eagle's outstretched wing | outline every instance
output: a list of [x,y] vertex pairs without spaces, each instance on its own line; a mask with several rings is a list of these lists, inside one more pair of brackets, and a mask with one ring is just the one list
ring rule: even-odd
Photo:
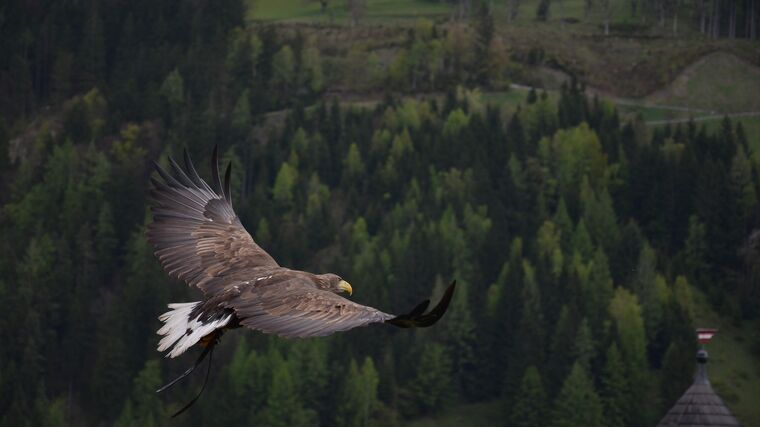
[[244,270],[274,268],[279,266],[272,257],[255,243],[253,239],[240,222],[232,207],[230,191],[230,164],[226,170],[224,188],[219,175],[217,150],[215,146],[212,158],[212,179],[220,189],[218,193],[199,177],[186,151],[184,155],[186,169],[184,171],[170,156],[169,161],[172,174],[168,173],[160,165],[154,164],[161,179],[151,178],[153,186],[150,193],[152,199],[151,208],[154,220],[148,227],[148,240],[156,250],[155,254],[168,274],[202,290],[207,295],[215,295],[231,281],[227,279]]
[[242,290],[238,295],[225,301],[223,305],[233,309],[241,324],[252,329],[289,338],[299,338],[323,336],[375,323],[387,323],[400,327],[428,327],[437,322],[447,309],[455,288],[455,281],[448,287],[440,301],[428,314],[424,313],[430,302],[426,300],[407,314],[397,316],[386,313],[372,307],[361,305],[344,298],[335,293],[316,289],[301,277],[291,277],[284,281],[279,281],[275,284],[249,287]]

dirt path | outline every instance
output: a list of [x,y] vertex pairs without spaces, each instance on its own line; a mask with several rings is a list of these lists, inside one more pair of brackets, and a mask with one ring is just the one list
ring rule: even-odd
[[726,117],[732,118],[743,117],[760,117],[760,111],[756,111],[752,112],[747,112],[723,114],[716,114],[696,117],[661,120],[645,121],[646,126],[654,126],[670,124],[686,123],[690,121],[697,122],[716,120],[720,120]]

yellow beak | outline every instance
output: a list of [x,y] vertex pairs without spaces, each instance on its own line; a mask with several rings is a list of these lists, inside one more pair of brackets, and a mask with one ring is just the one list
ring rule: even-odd
[[341,289],[341,290],[349,293],[349,295],[352,295],[352,288],[350,284],[344,280],[341,280],[338,285],[338,288]]

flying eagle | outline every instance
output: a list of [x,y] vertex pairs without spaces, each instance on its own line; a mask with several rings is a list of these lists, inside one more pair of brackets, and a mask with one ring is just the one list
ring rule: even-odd
[[[218,152],[215,146],[212,157],[212,179],[218,192],[199,177],[186,151],[184,152],[185,170],[169,157],[170,174],[154,161],[160,179],[151,176],[151,207],[154,221],[148,226],[147,237],[167,274],[201,290],[205,296],[202,301],[169,304],[170,311],[158,317],[164,323],[157,333],[162,336],[157,349],[173,359],[198,343],[205,348],[195,364],[181,376],[158,390],[163,391],[191,372],[213,348],[225,331],[243,326],[261,332],[289,338],[300,338],[324,336],[375,323],[388,324],[403,328],[432,326],[445,312],[453,295],[455,282],[449,286],[437,306],[425,314],[429,301],[424,301],[407,314],[397,316],[353,302],[339,295],[342,291],[352,295],[352,286],[335,273],[317,274],[282,267],[256,243],[242,225],[232,206],[230,186],[231,162],[227,167],[223,187],[218,168]],[[182,412],[195,402],[196,398],[174,415]]]

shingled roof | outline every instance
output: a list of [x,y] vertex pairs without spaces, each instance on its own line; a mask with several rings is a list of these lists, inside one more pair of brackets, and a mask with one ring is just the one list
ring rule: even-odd
[[693,385],[689,388],[663,418],[657,427],[707,427],[720,426],[730,427],[741,426],[725,405],[722,400],[713,390],[707,377],[706,364],[708,357],[706,350],[699,350],[697,354],[697,371]]

